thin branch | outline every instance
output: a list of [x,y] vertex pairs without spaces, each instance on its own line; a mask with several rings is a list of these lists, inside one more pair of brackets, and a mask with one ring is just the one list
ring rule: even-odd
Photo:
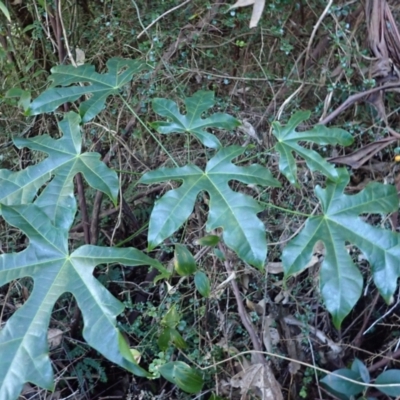
[[[261,356],[260,352],[262,352],[262,348],[258,337],[255,332],[255,330],[251,322],[248,317],[246,312],[244,308],[240,293],[236,280],[232,280],[231,283],[238,307],[239,314],[241,319],[242,323],[248,332],[252,342],[254,348],[257,352],[256,355],[258,359],[258,362],[264,365],[266,364],[266,360]],[[229,261],[226,260],[224,263],[226,270],[230,276],[233,272]],[[226,252],[224,246],[219,242],[219,249],[225,256]]]
[[141,32],[139,34],[137,37],[138,40],[144,33],[145,33],[155,24],[164,17],[170,13],[176,10],[189,3],[192,0],[186,0],[181,4],[167,11],[161,15],[157,18],[151,23]]

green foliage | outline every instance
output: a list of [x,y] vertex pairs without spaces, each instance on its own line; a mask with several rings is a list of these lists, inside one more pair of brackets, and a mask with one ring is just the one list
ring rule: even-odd
[[[363,383],[368,384],[370,383],[370,377],[369,372],[363,362],[356,358],[352,364],[351,369],[344,368],[337,370],[323,378],[320,382],[329,391],[341,399],[348,400],[353,399],[366,390],[367,386],[363,385]],[[395,397],[400,395],[400,370],[386,370],[375,379],[376,389],[389,396],[393,396]],[[347,378],[351,380],[342,379],[341,377]],[[388,385],[381,387],[377,385]]]
[[117,174],[105,166],[100,160],[100,155],[96,153],[81,152],[82,146],[81,141],[80,118],[75,112],[69,112],[58,125],[63,135],[60,139],[54,139],[47,135],[37,136],[31,139],[15,138],[13,143],[19,148],[26,147],[30,149],[46,153],[48,157],[40,163],[29,167],[23,170],[14,172],[4,169],[0,169],[0,185],[2,189],[0,196],[1,204],[8,205],[27,204],[33,201],[39,190],[53,176],[51,180],[39,197],[35,200],[35,204],[40,207],[57,227],[68,229],[75,214],[76,202],[73,192],[73,178],[77,173],[81,172],[92,187],[105,193],[116,203],[118,188]]
[[[0,255],[0,286],[25,277],[33,278],[34,286],[27,302],[12,315],[0,332],[0,400],[17,398],[24,383],[30,382],[47,389],[53,389],[53,377],[46,339],[46,333],[53,307],[62,294],[68,292],[74,296],[82,312],[84,323],[83,336],[87,343],[114,363],[139,376],[153,378],[160,375],[188,393],[196,393],[202,389],[203,377],[199,372],[179,360],[169,361],[171,348],[188,349],[194,333],[179,334],[188,323],[181,311],[179,293],[171,294],[168,305],[147,307],[147,315],[160,322],[154,328],[154,336],[159,333],[155,348],[163,350],[150,363],[149,373],[139,366],[126,340],[117,327],[116,318],[125,308],[93,275],[94,268],[102,264],[118,263],[127,266],[148,265],[161,271],[159,278],[169,278],[170,274],[159,262],[136,249],[86,245],[70,251],[68,244],[68,235],[77,211],[73,180],[76,173],[82,173],[88,185],[106,194],[116,206],[119,186],[117,174],[100,162],[98,154],[82,152],[81,124],[91,120],[103,109],[109,95],[119,95],[121,89],[133,76],[146,68],[145,64],[131,60],[112,59],[107,62],[108,74],[96,73],[93,66],[59,66],[52,70],[52,87],[45,91],[29,105],[30,93],[22,90],[11,91],[8,95],[18,97],[27,114],[32,115],[53,111],[66,102],[72,102],[87,94],[93,95],[80,103],[79,114],[68,112],[59,124],[63,136],[56,140],[45,134],[31,139],[15,138],[14,145],[45,153],[48,158],[21,171],[0,170],[0,210],[4,220],[24,233],[29,240],[28,248],[20,252]],[[374,183],[352,197],[343,193],[350,179],[347,170],[334,168],[315,151],[300,146],[298,142],[306,141],[321,145],[334,144],[349,145],[353,139],[346,131],[318,126],[310,131],[296,132],[298,125],[309,117],[308,111],[294,114],[285,128],[275,121],[273,128],[278,142],[276,149],[280,155],[280,170],[292,184],[297,184],[297,172],[293,151],[301,156],[311,170],[321,172],[328,177],[325,189],[317,185],[315,192],[321,204],[322,214],[308,217],[304,228],[284,249],[282,259],[286,276],[302,271],[310,261],[315,244],[321,240],[327,250],[320,274],[321,294],[337,328],[360,297],[363,283],[361,273],[351,259],[345,246],[349,242],[358,247],[370,263],[375,284],[386,301],[393,295],[400,272],[398,262],[400,255],[399,234],[371,226],[360,218],[360,214],[373,213],[385,214],[397,210],[398,198],[395,187]],[[229,115],[220,113],[204,115],[215,104],[213,92],[200,91],[184,99],[186,114],[182,116],[176,103],[166,99],[153,99],[153,110],[167,120],[150,123],[161,134],[184,133],[195,136],[203,145],[217,150],[203,169],[193,163],[175,168],[162,168],[146,172],[138,183],[151,184],[172,180],[182,182],[178,188],[169,191],[156,202],[149,221],[148,248],[153,249],[176,232],[189,219],[200,192],[207,192],[210,197],[206,231],[222,229],[222,240],[245,262],[263,271],[267,254],[265,226],[256,214],[264,210],[251,196],[233,190],[229,184],[233,181],[265,187],[281,187],[268,169],[259,165],[238,166],[231,162],[247,150],[237,146],[224,147],[206,128],[233,129],[238,126],[238,121]],[[196,289],[204,297],[210,297],[211,287],[207,274],[199,270],[193,256],[182,243],[175,246],[175,270],[190,283],[192,274]],[[332,376],[325,377],[323,382],[341,396],[359,395],[369,378],[365,366],[356,359],[351,369],[338,370],[338,374],[356,380],[352,384]],[[398,370],[391,370],[380,375],[375,383],[399,383]],[[197,245],[214,247],[221,241],[218,233],[198,239]],[[89,361],[82,371],[87,375],[93,368],[101,375],[101,366]],[[136,326],[128,327],[142,338],[148,334],[139,330],[141,314]],[[399,395],[397,387],[381,388],[387,395]],[[221,261],[224,256],[219,249],[214,249]]]
[[209,297],[211,291],[210,284],[209,280],[206,274],[202,271],[197,271],[194,276],[194,280],[196,288],[200,294],[204,297]]
[[[78,67],[68,66],[57,66],[52,69],[52,74],[50,78],[52,81],[52,88],[46,90],[32,102],[26,112],[26,115],[37,115],[43,113],[51,112],[64,103],[76,101],[82,96],[91,94],[91,97],[80,103],[79,110],[80,115],[84,123],[93,119],[97,114],[103,110],[107,97],[119,94],[120,89],[132,80],[132,76],[148,68],[144,63],[134,60],[115,58],[111,58],[107,63],[108,73],[102,74],[96,73],[94,65],[82,65]],[[89,83],[89,86],[69,86],[76,83]]]
[[278,141],[275,147],[280,155],[279,164],[279,169],[293,185],[297,184],[297,169],[296,162],[292,153],[294,152],[301,156],[306,162],[311,171],[319,171],[334,181],[340,179],[336,168],[325,160],[320,154],[313,150],[304,148],[298,144],[299,141],[312,142],[320,145],[337,144],[348,146],[353,142],[353,138],[349,133],[342,129],[334,128],[330,128],[320,125],[315,126],[312,130],[298,132],[295,130],[299,125],[310,117],[310,112],[296,112],[290,119],[287,125],[283,127],[279,122],[273,122],[273,133]]
[[236,180],[249,184],[280,187],[280,183],[273,177],[268,169],[256,164],[246,167],[239,167],[229,162],[234,158],[242,154],[246,149],[235,146],[231,146],[220,150],[208,163],[204,172],[199,167],[190,164],[179,168],[163,168],[148,172],[142,176],[139,182],[148,184],[162,182],[169,180],[183,180],[182,185],[178,188],[170,191],[157,201],[150,218],[148,240],[150,250],[155,247],[172,234],[184,223],[192,212],[199,191],[206,191],[210,194],[209,213],[206,227],[207,231],[219,228],[223,228],[223,238],[227,246],[236,252],[242,260],[263,270],[267,252],[265,229],[263,223],[258,219],[256,214],[262,210],[258,203],[250,197],[233,191],[227,183],[232,180]]
[[159,371],[164,378],[173,383],[177,384],[184,390],[189,393],[196,393],[200,391],[203,385],[203,381],[201,375],[183,362],[179,361],[171,362],[162,365],[159,369]]
[[380,385],[389,385],[386,387],[378,387],[378,389],[386,395],[395,397],[400,396],[400,369],[393,369],[391,370],[387,370],[383,372],[379,375],[375,381],[375,384]]
[[170,327],[165,327],[162,331],[159,337],[158,341],[158,345],[159,347],[162,351],[166,351],[168,349],[170,342],[174,345],[179,349],[185,349],[187,348],[187,344],[181,335],[177,330],[177,329]]
[[11,19],[10,14],[7,7],[6,6],[3,2],[4,1],[0,1],[0,10],[10,23],[11,21]]
[[220,113],[216,113],[204,119],[202,115],[210,108],[214,106],[214,93],[209,91],[198,91],[191,97],[187,97],[184,101],[186,108],[186,115],[181,114],[176,103],[170,100],[158,98],[153,100],[153,108],[155,112],[164,117],[168,118],[169,122],[161,121],[154,122],[150,125],[155,128],[158,132],[163,134],[176,133],[188,133],[194,135],[202,143],[206,146],[212,148],[219,148],[221,145],[217,137],[205,131],[206,128],[212,127],[216,127],[220,129],[224,129],[231,130],[240,125],[239,121],[228,114]]
[[177,273],[181,276],[187,276],[193,274],[197,269],[196,261],[193,256],[187,248],[186,246],[179,244],[175,244],[174,261],[174,266]]
[[[76,204],[73,192],[73,176],[81,170],[90,184],[106,193],[116,202],[117,175],[97,160],[99,156],[93,153],[80,154],[79,117],[70,112],[62,125],[64,136],[57,141],[47,136],[17,140],[18,145],[26,145],[35,150],[45,150],[50,156],[40,163],[23,171],[12,173],[6,170],[1,170],[3,193],[1,210],[3,218],[11,225],[21,230],[29,239],[29,245],[23,252],[0,255],[0,286],[28,276],[34,279],[34,288],[27,302],[8,320],[6,325],[0,332],[0,399],[16,399],[24,383],[31,382],[48,389],[53,389],[53,375],[48,353],[48,347],[45,334],[54,304],[61,294],[68,292],[74,295],[82,312],[84,323],[83,337],[94,348],[115,363],[140,376],[150,375],[137,365],[116,325],[116,316],[122,312],[124,306],[110,294],[93,276],[93,270],[97,265],[117,262],[128,266],[149,265],[166,272],[159,262],[132,248],[109,248],[89,245],[83,246],[70,253],[68,249],[68,233],[76,212]],[[50,177],[50,172],[57,175],[38,196],[37,191]],[[36,196],[34,203],[29,203]]]
[[100,362],[90,357],[85,357],[79,362],[75,365],[73,375],[76,375],[82,389],[87,383],[88,387],[89,392],[94,389],[98,380],[101,382],[107,382],[107,376],[103,366],[101,366]]
[[327,308],[332,315],[335,326],[339,327],[345,317],[351,310],[361,295],[363,281],[361,274],[349,255],[346,247],[346,242],[353,243],[361,250],[371,265],[374,281],[384,299],[388,302],[396,289],[397,279],[400,275],[398,260],[400,256],[399,235],[391,231],[371,226],[358,217],[363,213],[388,213],[396,210],[398,206],[398,198],[397,191],[394,186],[372,183],[359,193],[351,196],[342,193],[349,181],[349,173],[344,169],[337,169],[339,177],[336,183],[328,180],[326,190],[317,185],[315,192],[320,201],[322,209],[322,214],[308,218],[305,226],[296,238],[290,241],[284,250],[282,258],[286,275],[290,275],[303,270],[311,258],[315,244],[319,241],[323,242],[326,252],[320,273],[320,280],[321,292]]
[[207,235],[201,238],[197,239],[196,239],[195,243],[198,245],[205,246],[216,246],[220,241],[220,237],[216,235]]

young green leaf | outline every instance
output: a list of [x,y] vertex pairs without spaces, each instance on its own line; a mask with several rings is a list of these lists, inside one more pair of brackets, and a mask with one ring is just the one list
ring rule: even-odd
[[0,9],[9,22],[11,22],[10,14],[9,13],[8,9],[4,3],[2,2],[4,1],[0,1]]
[[187,348],[187,344],[179,332],[174,328],[167,327],[163,329],[163,330],[159,337],[158,341],[158,345],[159,347],[162,351],[166,351],[168,348],[170,342],[171,342],[179,349],[183,349]]
[[175,328],[180,321],[181,317],[177,310],[175,305],[172,305],[164,316],[161,322],[162,325],[171,328]]
[[220,237],[216,235],[208,235],[206,236],[205,236],[195,240],[195,244],[203,246],[209,246],[213,247],[217,245],[220,241]]
[[211,291],[210,284],[209,280],[206,274],[202,271],[198,271],[195,273],[194,280],[196,288],[200,294],[204,297],[209,297]]
[[359,193],[351,196],[342,193],[349,181],[349,173],[344,169],[338,169],[339,179],[336,183],[329,180],[325,190],[317,185],[315,192],[320,201],[322,209],[322,214],[308,218],[305,226],[298,236],[291,240],[284,250],[282,259],[286,276],[302,271],[311,259],[314,245],[320,240],[324,243],[326,254],[321,266],[320,277],[321,292],[327,308],[332,315],[335,326],[340,327],[342,321],[351,310],[359,298],[362,290],[363,280],[360,272],[353,262],[346,248],[346,243],[350,242],[359,248],[371,265],[374,281],[385,300],[389,302],[397,286],[397,279],[400,275],[400,251],[399,234],[369,225],[358,216],[364,213],[377,213],[386,214],[398,209],[398,197],[395,186],[372,183]]
[[221,145],[217,137],[205,131],[206,128],[215,127],[221,129],[231,130],[240,125],[239,121],[230,115],[222,113],[216,113],[206,118],[201,117],[205,112],[215,104],[214,96],[214,92],[210,91],[198,91],[191,97],[187,97],[184,101],[186,109],[186,114],[182,115],[179,111],[178,105],[171,100],[160,98],[153,99],[153,110],[158,114],[168,119],[168,121],[156,121],[151,124],[158,132],[163,134],[178,133],[190,133],[197,137],[199,141],[208,147],[215,148],[219,148]]
[[333,165],[329,163],[314,150],[304,148],[297,143],[301,141],[317,143],[321,145],[336,144],[347,146],[351,144],[354,139],[347,131],[337,128],[328,128],[322,125],[317,125],[312,129],[307,131],[299,132],[295,130],[299,124],[308,119],[311,113],[308,111],[304,112],[296,112],[290,119],[287,125],[283,126],[278,122],[273,122],[273,133],[278,141],[275,147],[280,154],[279,167],[280,170],[293,185],[297,184],[297,169],[296,162],[292,153],[294,152],[301,156],[312,171],[319,171],[330,179],[334,181],[339,178],[338,172]]
[[197,269],[196,261],[193,256],[190,252],[185,245],[179,244],[175,244],[174,261],[174,265],[175,269],[180,276],[187,276],[195,273]]
[[160,374],[166,379],[188,393],[198,393],[202,388],[203,384],[203,380],[199,372],[195,370],[189,366],[185,363],[180,361],[177,361],[164,364],[159,369]]
[[265,228],[262,222],[258,219],[256,214],[262,210],[261,206],[251,197],[235,192],[229,187],[228,181],[235,180],[250,184],[280,187],[280,182],[276,180],[268,169],[256,164],[245,167],[239,167],[229,162],[234,158],[242,154],[246,149],[236,146],[231,146],[220,150],[207,164],[205,172],[195,165],[188,165],[178,168],[163,168],[148,172],[140,179],[139,183],[156,183],[171,180],[182,180],[183,184],[179,188],[170,191],[157,201],[150,217],[148,241],[151,250],[172,234],[182,225],[192,212],[198,193],[205,190],[210,194],[209,213],[206,229],[210,231],[219,228],[223,228],[223,238],[227,246],[233,250],[246,262],[260,269],[264,267],[267,250]]
[[[88,122],[103,110],[107,96],[118,94],[121,88],[132,80],[132,76],[148,68],[143,62],[135,60],[118,58],[110,58],[106,64],[108,69],[107,73],[102,74],[96,73],[94,65],[83,65],[76,67],[69,65],[61,65],[52,68],[49,79],[53,81],[51,87],[45,91],[31,103],[30,107],[26,112],[27,115],[34,115],[51,112],[58,108],[62,104],[78,100],[82,96],[91,94],[90,98],[81,102],[79,108],[79,112],[83,122]],[[89,85],[71,85],[79,83],[89,83]]]
[[53,389],[53,374],[49,357],[46,335],[51,314],[56,301],[64,293],[71,293],[75,298],[82,313],[84,323],[83,336],[87,343],[113,362],[139,376],[148,376],[147,372],[138,366],[130,355],[117,327],[116,316],[124,310],[123,304],[112,296],[108,291],[93,275],[94,268],[99,264],[120,263],[128,266],[149,265],[159,269],[161,264],[133,248],[111,248],[89,245],[81,246],[70,254],[68,250],[68,230],[55,226],[43,210],[34,204],[14,206],[2,206],[3,217],[11,225],[22,230],[29,239],[29,246],[23,252],[0,255],[0,287],[14,280],[28,276],[34,279],[34,287],[27,302],[12,315],[0,332],[0,400],[17,398],[25,382],[31,382],[49,390]]
[[179,349],[183,349],[187,348],[187,344],[181,335],[175,328],[171,328],[170,331],[170,338],[172,343]]
[[31,100],[31,92],[29,91],[24,90],[20,88],[13,88],[6,92],[6,98],[17,98],[21,99],[18,102],[18,106],[22,106],[23,110],[27,110],[29,108]]
[[170,340],[170,332],[171,328],[165,327],[161,332],[158,339],[158,345],[161,351],[166,351],[168,348]]

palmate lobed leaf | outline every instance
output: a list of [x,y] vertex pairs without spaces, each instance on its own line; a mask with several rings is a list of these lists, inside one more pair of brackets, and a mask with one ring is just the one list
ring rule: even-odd
[[73,178],[77,172],[82,172],[91,186],[104,192],[115,202],[118,191],[118,179],[116,173],[101,163],[97,153],[81,153],[80,117],[74,113],[68,113],[60,125],[64,137],[57,140],[45,135],[29,139],[18,139],[16,144],[47,153],[49,157],[37,164],[17,173],[0,169],[0,182],[2,189],[0,197],[0,209],[5,220],[25,233],[29,240],[29,247],[21,253],[0,254],[0,287],[16,279],[30,276],[34,282],[34,288],[27,302],[15,312],[0,331],[0,400],[16,399],[24,383],[28,381],[48,389],[53,389],[53,375],[49,358],[46,336],[51,313],[56,301],[63,293],[68,292],[74,295],[82,312],[85,326],[83,334],[88,343],[112,361],[138,375],[147,376],[146,372],[136,364],[128,345],[116,326],[116,316],[123,311],[123,305],[108,292],[93,276],[93,269],[100,264],[117,262],[130,266],[147,264],[156,268],[165,276],[170,275],[159,262],[132,248],[122,249],[93,246],[82,246],[70,254],[68,247],[68,232],[76,214],[76,202],[74,197]]
[[80,118],[78,114],[70,111],[58,125],[64,136],[58,139],[54,139],[47,135],[38,136],[30,139],[14,138],[14,144],[19,148],[25,147],[48,154],[47,158],[41,162],[20,171],[14,172],[4,169],[0,169],[0,203],[7,205],[26,204],[32,202],[38,194],[39,190],[47,183],[46,187],[35,201],[35,204],[41,207],[55,225],[59,227],[69,228],[75,214],[74,210],[76,202],[73,192],[73,178],[79,172],[83,173],[86,180],[92,187],[105,193],[116,204],[119,187],[117,174],[101,162],[99,153],[81,153],[81,137]]
[[27,302],[12,315],[0,332],[0,400],[8,400],[17,398],[25,382],[30,382],[47,389],[53,389],[53,374],[49,357],[46,335],[52,310],[57,299],[64,293],[69,292],[74,296],[82,313],[84,322],[83,337],[90,345],[114,363],[139,376],[148,376],[147,372],[138,366],[133,357],[116,325],[116,316],[124,310],[123,304],[113,297],[103,285],[98,282],[92,274],[96,265],[117,262],[128,266],[147,265],[163,270],[161,263],[132,248],[110,248],[88,245],[82,246],[69,254],[68,247],[68,230],[56,227],[40,207],[34,204],[15,206],[2,206],[3,216],[7,222],[23,231],[29,239],[29,246],[23,252],[0,255],[0,287],[14,280],[29,276],[34,280],[34,287]]
[[383,298],[389,302],[397,286],[397,279],[400,275],[400,238],[399,234],[367,224],[358,216],[363,213],[388,213],[394,211],[398,208],[398,198],[397,191],[394,186],[375,183],[369,185],[358,194],[350,196],[343,193],[344,189],[349,181],[349,173],[344,169],[338,169],[339,179],[336,183],[331,181],[327,183],[326,189],[317,186],[315,192],[320,201],[322,209],[322,215],[309,217],[301,233],[288,243],[284,250],[282,259],[286,276],[302,271],[312,257],[314,245],[320,240],[324,243],[326,254],[322,263],[320,274],[320,280],[321,292],[327,308],[332,315],[335,326],[339,328],[343,320],[355,305],[361,294],[363,282],[361,274],[349,255],[345,246],[347,241],[354,244],[364,255],[371,265],[374,281]]
[[178,133],[188,133],[192,134],[202,143],[206,146],[212,148],[219,148],[221,145],[216,136],[206,132],[205,128],[216,127],[221,129],[231,130],[240,125],[239,121],[228,114],[222,113],[216,113],[206,118],[202,118],[202,114],[215,105],[214,92],[210,91],[198,91],[191,97],[185,98],[186,115],[181,114],[177,104],[171,100],[160,98],[153,99],[152,103],[154,112],[168,119],[168,121],[156,121],[151,124],[158,132],[163,134]]
[[264,266],[267,250],[265,228],[262,222],[258,219],[256,214],[262,210],[259,204],[251,197],[235,192],[229,187],[228,181],[235,180],[248,184],[279,187],[280,183],[273,177],[268,169],[256,164],[245,167],[238,167],[230,161],[243,153],[246,149],[236,146],[231,146],[220,150],[207,164],[205,171],[194,165],[188,165],[178,168],[163,168],[149,172],[142,176],[139,183],[157,183],[169,180],[180,180],[184,183],[178,188],[170,191],[157,201],[151,214],[149,225],[148,241],[150,250],[155,247],[172,234],[185,222],[192,212],[198,193],[206,190],[210,196],[209,214],[206,226],[207,231],[219,228],[223,228],[223,238],[228,247],[235,251],[241,259],[261,270]]
[[[51,75],[49,79],[53,81],[50,89],[43,92],[40,96],[33,100],[26,112],[27,115],[36,115],[51,112],[55,110],[64,103],[76,101],[82,96],[91,94],[90,98],[80,103],[79,110],[83,122],[87,122],[92,119],[104,109],[106,100],[108,96],[118,94],[121,88],[132,80],[132,76],[148,68],[143,62],[136,60],[117,58],[110,58],[106,64],[108,69],[107,73],[101,74],[97,73],[94,66],[85,64],[78,67],[61,65],[52,68]],[[90,84],[86,86],[69,86],[78,83]]]
[[313,129],[302,132],[297,132],[296,127],[310,117],[310,111],[305,112],[296,112],[290,119],[287,125],[283,126],[278,122],[273,122],[273,135],[277,138],[278,142],[275,147],[280,154],[279,167],[280,170],[292,184],[297,185],[297,168],[293,153],[294,152],[301,156],[312,171],[318,171],[322,173],[330,179],[334,181],[339,178],[336,168],[328,162],[314,150],[304,148],[298,144],[299,141],[312,142],[321,145],[330,145],[339,144],[345,146],[352,144],[354,138],[347,131],[337,128],[328,128],[322,125],[316,125]]

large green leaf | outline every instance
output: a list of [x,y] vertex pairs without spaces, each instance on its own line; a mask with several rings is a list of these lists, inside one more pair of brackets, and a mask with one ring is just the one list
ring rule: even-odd
[[161,271],[165,277],[170,275],[161,264],[135,249],[122,249],[91,246],[83,246],[70,253],[68,247],[68,233],[76,213],[76,202],[74,196],[73,178],[77,172],[82,172],[90,186],[102,191],[115,201],[118,191],[118,179],[116,174],[100,162],[98,153],[81,153],[80,116],[70,112],[60,124],[64,136],[57,140],[45,135],[29,139],[16,139],[15,144],[46,153],[48,157],[37,164],[19,172],[0,170],[0,207],[3,217],[8,223],[24,232],[29,241],[29,247],[20,253],[0,254],[0,287],[16,279],[31,277],[35,284],[27,302],[12,315],[0,332],[0,400],[16,399],[25,382],[31,382],[48,389],[53,389],[53,375],[47,347],[47,331],[52,310],[57,299],[65,292],[73,293],[81,310],[85,325],[83,335],[89,344],[115,363],[140,376],[148,376],[147,372],[137,365],[127,344],[116,325],[116,316],[123,311],[123,305],[108,292],[92,275],[96,265],[117,262],[128,266],[149,265]]
[[[61,105],[67,102],[72,102],[77,100],[82,96],[91,94],[90,98],[80,103],[79,110],[83,122],[89,121],[102,111],[108,96],[118,94],[120,90],[123,86],[131,81],[133,75],[147,68],[146,64],[140,61],[128,59],[112,58],[107,61],[108,73],[100,74],[96,72],[94,66],[85,64],[78,67],[68,66],[62,65],[52,68],[51,73],[52,87],[44,92],[32,102],[26,113],[28,115],[35,115],[53,111]],[[90,85],[81,85],[71,86],[71,84],[84,83]]]
[[35,203],[42,208],[54,224],[60,227],[69,227],[75,214],[74,210],[76,201],[73,192],[73,177],[79,172],[83,173],[86,180],[92,187],[103,192],[116,202],[118,191],[118,179],[116,173],[100,161],[100,155],[96,153],[81,153],[81,143],[80,116],[73,112],[69,112],[59,124],[60,130],[64,133],[60,139],[54,139],[47,135],[38,136],[31,139],[15,138],[13,143],[20,148],[25,147],[48,154],[48,158],[37,164],[20,171],[14,172],[4,169],[0,169],[0,203],[8,205],[25,204],[32,202],[37,195],[39,190],[49,181],[47,186],[36,200]]
[[227,183],[232,180],[236,180],[249,184],[280,187],[280,182],[273,178],[269,170],[257,164],[245,167],[239,167],[229,162],[234,158],[242,154],[246,150],[242,147],[232,146],[220,150],[207,164],[205,172],[195,165],[188,165],[178,168],[163,168],[148,172],[140,179],[140,183],[156,183],[171,180],[182,180],[183,184],[179,188],[170,191],[157,201],[150,217],[148,240],[150,250],[172,234],[185,222],[192,212],[198,193],[205,190],[210,194],[209,215],[206,227],[208,231],[219,228],[223,228],[223,237],[227,246],[234,250],[243,260],[261,269],[263,268],[267,251],[265,229],[264,225],[255,215],[262,210],[258,203],[250,197],[233,191]]
[[384,214],[397,210],[398,206],[398,195],[394,186],[372,183],[359,193],[351,196],[343,194],[344,189],[349,181],[349,173],[344,169],[338,169],[339,179],[336,183],[331,181],[327,183],[326,189],[317,186],[315,192],[320,201],[322,209],[322,214],[308,219],[303,230],[285,248],[283,254],[283,261],[285,273],[289,275],[303,270],[312,257],[314,245],[320,240],[324,243],[326,253],[320,272],[320,282],[322,295],[328,309],[332,314],[335,325],[338,327],[360,297],[363,282],[361,274],[353,262],[346,248],[346,242],[350,242],[359,248],[371,265],[374,281],[384,299],[388,302],[396,289],[397,279],[400,275],[400,255],[399,234],[369,225],[360,218],[359,214],[370,213],[380,213]]
[[163,134],[176,133],[190,133],[197,137],[205,146],[218,149],[221,145],[216,136],[206,132],[205,128],[215,127],[231,130],[240,125],[239,121],[230,115],[223,113],[216,113],[206,118],[202,118],[202,114],[215,105],[214,92],[210,91],[198,91],[191,97],[187,97],[184,101],[186,109],[186,114],[182,115],[179,111],[178,105],[171,100],[160,98],[153,99],[153,110],[160,115],[167,118],[169,121],[158,121],[151,124],[158,132]]
[[29,382],[50,390],[53,388],[53,374],[49,357],[46,335],[52,310],[58,298],[64,293],[69,292],[75,297],[83,316],[84,324],[83,336],[88,343],[111,361],[139,376],[148,376],[147,372],[138,366],[129,352],[124,349],[124,340],[116,325],[116,316],[124,310],[123,304],[113,297],[93,276],[93,270],[97,265],[117,262],[128,266],[147,265],[163,269],[159,262],[132,248],[109,248],[90,245],[82,246],[69,254],[68,247],[68,230],[55,226],[43,210],[35,204],[14,206],[2,206],[3,216],[7,222],[23,231],[29,239],[29,246],[22,252],[0,255],[0,287],[14,280],[30,276],[34,282],[34,287],[27,302],[12,315],[0,332],[0,400],[8,400],[17,398],[24,383]]
[[350,145],[353,141],[353,137],[345,130],[337,128],[328,128],[322,125],[316,125],[311,130],[300,132],[295,131],[298,125],[310,117],[310,111],[304,112],[296,112],[290,119],[287,125],[283,126],[278,122],[273,122],[273,133],[278,141],[275,147],[280,154],[279,167],[280,170],[292,184],[297,184],[297,168],[293,153],[294,152],[301,156],[312,171],[319,171],[332,180],[336,180],[339,178],[337,170],[314,150],[308,149],[299,145],[298,141],[312,142],[320,145],[339,144],[346,146]]

